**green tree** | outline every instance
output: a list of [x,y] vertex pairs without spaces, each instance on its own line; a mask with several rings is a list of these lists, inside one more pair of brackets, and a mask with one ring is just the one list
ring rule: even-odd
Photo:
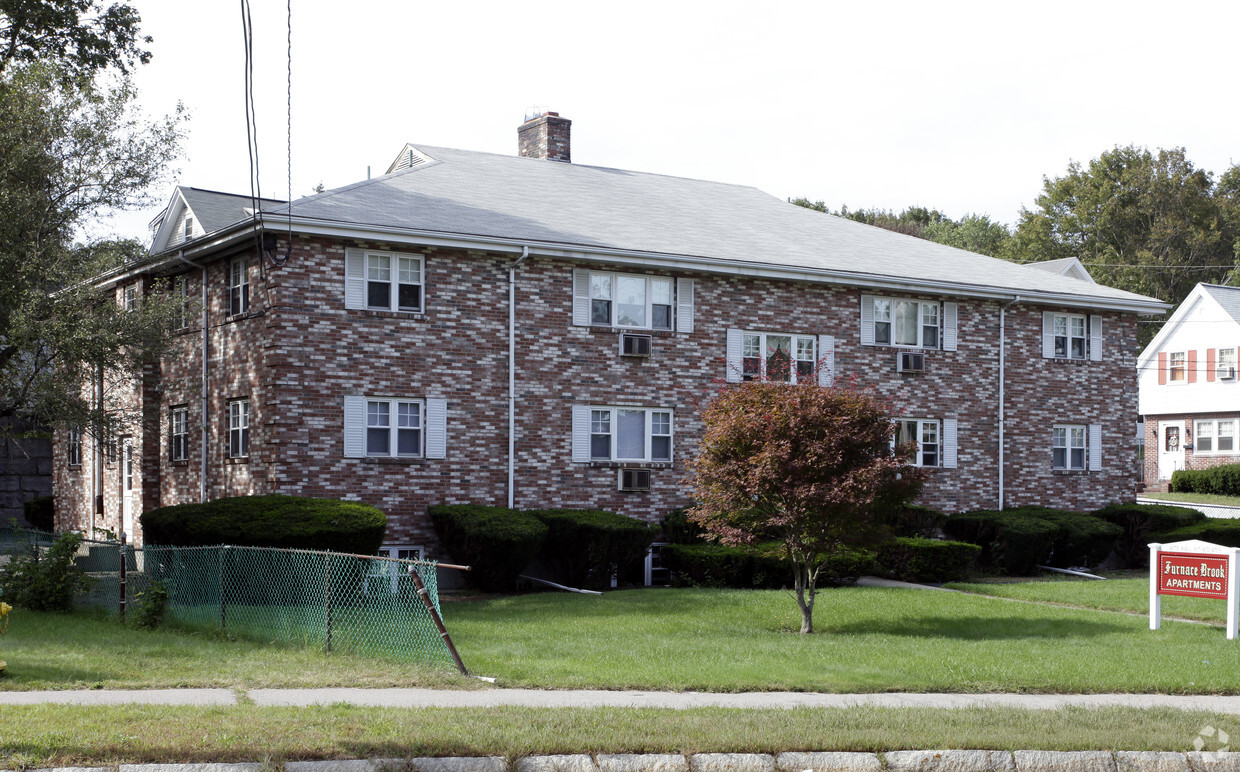
[[1011,236],[1006,225],[991,220],[987,215],[968,214],[959,220],[953,220],[938,210],[917,206],[909,207],[897,214],[889,210],[871,209],[850,210],[846,205],[837,211],[831,211],[823,201],[814,201],[802,197],[791,199],[790,203],[817,211],[832,214],[904,234],[991,256],[998,256]]
[[14,64],[53,64],[68,78],[88,76],[111,67],[125,73],[136,63],[147,63],[152,55],[141,46],[151,42],[151,37],[141,35],[139,28],[140,17],[136,10],[126,3],[107,5],[99,0],[0,0],[0,75]]
[[703,409],[704,434],[695,457],[689,463],[689,482],[698,503],[688,514],[716,540],[733,546],[777,539],[794,567],[794,585],[803,634],[813,632],[813,612],[819,574],[830,557],[849,547],[874,543],[887,534],[885,521],[892,512],[918,494],[925,478],[923,470],[907,465],[913,446],[891,447],[894,426],[885,405],[867,393],[846,386],[820,387],[810,378],[795,384],[757,381],[724,386]]
[[[1235,267],[1239,219],[1236,205],[1240,176],[1233,166],[1216,185],[1212,173],[1195,167],[1181,148],[1150,150],[1134,146],[1116,147],[1084,165],[1072,161],[1063,176],[1045,178],[1033,210],[1022,210],[1014,236],[1002,255],[1021,263],[1077,256],[1102,284],[1179,303],[1198,282],[1228,282]],[[1143,325],[1141,343],[1153,337],[1156,325]]]

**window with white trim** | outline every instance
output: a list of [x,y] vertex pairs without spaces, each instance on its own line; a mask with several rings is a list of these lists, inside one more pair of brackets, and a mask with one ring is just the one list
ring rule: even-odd
[[134,286],[128,286],[124,288],[123,295],[124,308],[128,312],[134,312],[137,308],[137,288]]
[[174,298],[177,304],[178,317],[177,318],[177,329],[183,329],[188,327],[190,318],[190,308],[189,283],[187,275],[181,275],[176,278],[174,289]]
[[874,344],[889,345],[935,349],[939,348],[940,318],[940,307],[938,302],[878,297],[873,297]]
[[1225,376],[1229,374],[1229,372],[1234,373],[1237,366],[1237,351],[1235,347],[1218,349],[1217,358],[1216,372],[1221,373]]
[[423,307],[423,257],[389,252],[366,252],[364,256],[366,276],[366,305],[367,309],[412,312],[421,312]]
[[82,427],[79,425],[69,427],[67,435],[67,450],[68,464],[71,466],[80,466],[82,462]]
[[239,458],[248,456],[248,442],[250,415],[250,402],[248,398],[229,401],[228,408],[229,429],[228,434],[228,457],[233,458]]
[[1087,355],[1087,344],[1088,330],[1086,316],[1074,314],[1063,314],[1055,313],[1053,317],[1054,355],[1057,358],[1085,359]]
[[170,460],[175,461],[186,461],[188,457],[188,407],[173,407],[170,414]]
[[932,419],[897,419],[895,433],[893,439],[893,447],[912,443],[916,445],[916,451],[911,461],[912,466],[940,467],[942,446],[941,442],[940,421]]
[[424,426],[424,409],[422,401],[418,400],[368,398],[366,402],[366,456],[371,457],[395,457],[418,458],[423,456]]
[[1223,454],[1230,455],[1236,453],[1236,419],[1215,419],[1199,420],[1195,422],[1194,445],[1194,454]]
[[245,255],[232,259],[229,269],[229,315],[233,316],[242,314],[248,311],[250,304],[250,292],[248,276],[248,259]]
[[1052,444],[1053,452],[1053,470],[1087,470],[1087,427],[1083,425],[1057,425],[1052,428],[1053,440]]
[[1168,381],[1173,383],[1178,382],[1182,383],[1186,382],[1187,362],[1187,356],[1186,352],[1171,352],[1168,357]]
[[184,222],[184,227],[183,236],[185,240],[191,239],[193,235],[193,217],[186,215]]
[[817,367],[816,336],[752,332],[742,332],[742,381],[763,380],[797,383],[799,379],[813,377]]
[[590,407],[589,438],[590,460],[648,462],[670,462],[672,458],[672,411],[666,409],[626,407]]
[[594,325],[660,330],[671,330],[673,325],[673,280],[669,278],[589,271],[590,322]]

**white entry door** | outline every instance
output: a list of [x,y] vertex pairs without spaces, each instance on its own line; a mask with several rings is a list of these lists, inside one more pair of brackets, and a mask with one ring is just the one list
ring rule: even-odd
[[1175,471],[1183,469],[1185,465],[1185,452],[1183,444],[1184,421],[1159,422],[1159,451],[1158,458],[1159,480],[1168,480]]
[[122,465],[122,529],[128,542],[132,544],[133,532],[134,506],[134,461],[132,438],[123,438]]

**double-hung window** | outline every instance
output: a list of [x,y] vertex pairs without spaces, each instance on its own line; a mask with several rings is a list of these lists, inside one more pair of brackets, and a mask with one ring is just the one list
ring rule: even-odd
[[134,286],[126,286],[123,292],[124,307],[127,312],[132,312],[137,310],[137,288]]
[[250,399],[237,399],[229,402],[228,407],[229,411],[228,454],[230,458],[239,458],[248,456],[248,441],[250,417]]
[[1222,348],[1218,350],[1216,371],[1221,378],[1230,379],[1234,379],[1236,375],[1237,359],[1237,349],[1233,347],[1231,348]]
[[1083,425],[1057,425],[1052,428],[1053,442],[1053,468],[1057,470],[1085,470],[1087,466],[1087,427]]
[[232,260],[229,267],[229,315],[233,316],[246,313],[250,305],[250,296],[248,262],[248,258],[243,255]]
[[747,381],[762,379],[794,383],[814,375],[817,365],[815,336],[805,336],[768,333],[742,332],[742,357],[741,362],[742,380]]
[[588,460],[642,462],[670,462],[672,458],[672,411],[664,409],[625,407],[590,407],[588,411]]
[[1085,316],[1073,314],[1054,314],[1053,319],[1054,349],[1054,356],[1058,358],[1085,359],[1086,355],[1087,325]]
[[184,461],[188,459],[188,407],[176,407],[171,409],[170,420],[170,460],[175,461]]
[[366,455],[373,457],[395,457],[418,458],[423,455],[423,403],[419,401],[395,399],[366,399]]
[[873,340],[874,344],[937,349],[940,344],[940,304],[935,302],[865,296],[863,301],[870,305],[870,309],[864,309],[872,312]]
[[936,420],[922,419],[897,419],[893,445],[916,444],[916,451],[911,462],[913,466],[940,467],[941,455],[940,422]]
[[1194,454],[1224,454],[1228,455],[1236,453],[1236,419],[1209,419],[1195,421],[1194,448]]
[[590,271],[589,278],[590,322],[595,325],[661,330],[671,330],[673,325],[673,279],[667,278]]
[[82,428],[79,424],[68,428],[67,441],[67,450],[68,464],[71,466],[80,466],[82,462]]
[[1186,381],[1187,364],[1187,356],[1186,352],[1171,352],[1168,358],[1168,380],[1173,383],[1182,383]]
[[423,266],[421,257],[387,252],[366,252],[365,257],[366,283],[366,307],[375,310],[422,312],[423,288]]

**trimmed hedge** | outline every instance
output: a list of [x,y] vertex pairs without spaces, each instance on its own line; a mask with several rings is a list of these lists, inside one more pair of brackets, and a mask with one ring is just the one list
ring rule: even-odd
[[1205,520],[1205,515],[1199,511],[1188,507],[1131,503],[1133,504],[1113,504],[1095,511],[1093,514],[1121,527],[1123,531],[1115,546],[1115,552],[1127,567],[1139,568],[1148,565],[1149,557],[1148,544],[1157,540],[1153,536]]
[[671,544],[695,544],[705,542],[705,529],[688,519],[687,507],[670,511],[661,524],[662,531],[666,541]]
[[879,546],[876,551],[877,568],[881,575],[903,581],[940,583],[967,579],[975,560],[981,551],[981,547],[971,543],[915,537],[898,537]]
[[488,592],[512,592],[518,576],[537,555],[547,536],[548,528],[541,520],[527,513],[502,507],[471,505],[442,505],[428,507],[428,512],[442,545],[457,561],[471,566],[471,570],[463,574],[467,583]]
[[1165,543],[1193,539],[1197,539],[1229,547],[1240,547],[1240,520],[1214,518],[1208,519],[1167,532],[1151,536],[1151,542]]
[[[674,573],[678,582],[692,586],[746,589],[778,589],[793,587],[793,565],[783,556],[779,543],[769,543],[752,547],[736,547],[710,543],[695,544],[670,544],[661,548],[660,555],[664,565]],[[874,555],[866,550],[846,550],[828,559],[819,579],[819,586],[846,582],[873,571]]]
[[946,516],[942,513],[926,507],[917,505],[906,505],[895,511],[892,518],[892,531],[896,537],[919,537],[929,539],[935,538],[940,532]]
[[1064,568],[1098,565],[1110,555],[1123,532],[1122,527],[1091,514],[1060,510],[1027,508],[1030,513],[1059,526],[1045,560],[1046,565]]
[[153,545],[198,546],[230,545],[324,550],[374,556],[382,544],[387,518],[379,509],[363,503],[278,495],[260,496],[224,498],[209,502],[161,507],[142,514],[140,518],[145,542]]
[[1231,496],[1240,496],[1240,464],[1227,464],[1200,470],[1178,470],[1173,473],[1170,484],[1170,491],[1177,492],[1198,493]]
[[50,532],[54,532],[54,497],[49,495],[29,499],[23,502],[23,516],[29,526],[34,529]]
[[611,577],[622,568],[642,559],[653,539],[653,530],[648,524],[633,518],[605,511],[555,509],[551,510],[528,510],[523,513],[539,519],[548,528],[539,555],[544,564],[554,572],[561,582],[576,588],[603,589],[610,586]]
[[951,515],[944,521],[943,530],[948,537],[980,546],[981,550],[977,557],[978,568],[997,570],[1014,575],[1027,575],[1033,573],[1049,552],[1059,528],[1056,524],[1021,509],[1001,511],[978,510]]

